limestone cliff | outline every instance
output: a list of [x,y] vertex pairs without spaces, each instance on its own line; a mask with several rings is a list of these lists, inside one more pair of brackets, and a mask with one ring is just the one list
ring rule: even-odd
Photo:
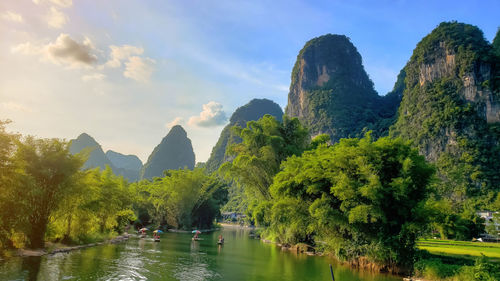
[[180,126],[176,124],[170,131],[155,148],[144,165],[141,172],[141,179],[151,179],[154,177],[163,177],[163,172],[167,170],[184,168],[193,169],[195,164],[195,155],[193,150],[191,141],[187,136],[186,131]]
[[482,32],[475,26],[453,22],[442,23],[419,43],[406,67],[405,89],[399,110],[398,119],[391,132],[394,136],[401,136],[412,141],[426,157],[430,161],[436,162],[440,176],[447,179],[451,185],[456,185],[458,181],[467,182],[466,186],[485,187],[494,185],[499,180],[492,174],[498,167],[498,135],[495,131],[500,118],[500,102],[498,90],[495,86],[495,57],[491,45],[485,40]]
[[[385,98],[379,96],[374,89],[372,82],[363,68],[361,56],[347,36],[327,34],[308,41],[298,55],[292,74],[286,114],[291,117],[298,117],[310,130],[312,136],[324,133],[329,134],[334,142],[341,138],[359,136],[365,128],[375,130],[382,124],[381,120],[387,118],[391,119],[395,113],[399,100],[395,103],[387,102]],[[387,131],[388,125],[387,127],[382,130]],[[392,98],[398,96],[393,94]]]

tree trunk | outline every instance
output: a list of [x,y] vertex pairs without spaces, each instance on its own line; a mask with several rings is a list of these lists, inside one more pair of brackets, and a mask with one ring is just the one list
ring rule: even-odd
[[63,243],[69,243],[71,242],[70,238],[71,228],[72,216],[71,212],[68,213],[67,222],[67,229],[63,239]]
[[30,242],[29,244],[31,249],[37,249],[44,248],[45,244],[45,242],[44,238],[47,226],[47,218],[42,218],[41,220],[36,223],[32,223],[31,227],[31,231],[29,237]]

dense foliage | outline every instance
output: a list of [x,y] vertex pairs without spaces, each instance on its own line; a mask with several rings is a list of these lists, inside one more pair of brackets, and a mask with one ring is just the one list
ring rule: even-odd
[[227,201],[227,190],[225,184],[214,176],[207,175],[203,169],[197,168],[193,170],[186,169],[180,170],[171,170],[167,172],[163,178],[156,178],[151,181],[146,180],[133,184],[132,188],[138,196],[135,207],[139,212],[139,221],[137,222],[140,226],[152,224],[158,227],[163,226],[172,227],[178,229],[186,229],[190,230],[192,227],[200,229],[210,228],[215,218],[220,216],[220,209]]
[[283,112],[280,106],[271,100],[265,99],[254,99],[245,105],[237,108],[230,118],[230,123],[223,129],[219,138],[216,144],[213,148],[210,156],[206,163],[206,168],[208,172],[214,172],[225,162],[231,158],[225,153],[228,147],[235,143],[238,143],[242,140],[232,132],[231,128],[234,126],[245,126],[248,121],[255,121],[267,114],[271,115],[280,120],[282,120]]
[[113,174],[109,166],[103,173],[98,170],[79,170],[85,161],[80,156],[71,154],[68,143],[55,139],[38,139],[31,137],[22,138],[6,133],[3,122],[0,128],[0,145],[2,149],[0,187],[0,248],[28,246],[32,248],[43,248],[46,240],[61,240],[69,243],[86,241],[95,237],[121,231],[134,217],[131,205],[133,197],[128,190],[126,182]]
[[425,221],[423,214],[423,204],[428,194],[428,185],[434,170],[417,151],[400,139],[381,138],[373,143],[369,135],[362,139],[344,139],[332,146],[321,145],[317,149],[305,152],[301,157],[292,157],[282,163],[282,171],[276,175],[271,191],[274,201],[267,217],[270,221],[269,233],[283,243],[311,242],[317,240],[324,241],[337,257],[348,261],[364,255],[377,263],[389,265],[399,265],[411,262],[415,247],[415,240]]
[[235,156],[234,160],[223,165],[219,170],[228,178],[235,181],[244,189],[250,221],[265,228],[264,236],[284,244],[308,243],[313,245],[322,240],[321,246],[333,252],[339,259],[352,260],[364,256],[377,263],[393,266],[411,265],[415,247],[415,239],[426,224],[424,203],[429,191],[428,184],[434,171],[409,143],[396,139],[382,138],[374,143],[369,135],[363,139],[344,139],[332,146],[328,146],[329,138],[326,134],[319,136],[309,143],[307,133],[298,120],[285,117],[282,124],[270,116],[265,116],[260,120],[248,123],[246,129],[238,128],[234,129],[242,139],[241,144],[231,146],[230,150]]
[[266,115],[257,121],[249,121],[246,128],[233,127],[235,134],[241,138],[242,142],[238,144],[233,144],[229,149],[229,153],[235,156],[234,161],[223,164],[220,169],[227,179],[234,181],[238,186],[244,186],[249,198],[259,200],[267,200],[271,199],[269,188],[272,182],[273,177],[279,170],[281,162],[290,156],[300,154],[307,147],[309,140],[308,132],[295,117],[291,119],[285,116],[282,122],[280,122],[270,115]]

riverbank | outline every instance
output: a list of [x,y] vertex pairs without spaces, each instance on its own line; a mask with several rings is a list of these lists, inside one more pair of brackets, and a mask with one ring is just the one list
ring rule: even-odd
[[297,254],[304,254],[312,256],[327,256],[333,259],[338,263],[349,266],[353,268],[376,272],[393,274],[399,276],[410,276],[405,280],[434,281],[469,281],[478,280],[475,276],[487,276],[488,278],[480,280],[500,280],[500,265],[498,265],[500,249],[500,244],[494,243],[487,243],[444,240],[420,240],[418,244],[419,251],[413,269],[393,266],[382,265],[372,262],[367,257],[362,257],[349,261],[340,261],[333,253],[318,251],[317,247],[301,243],[295,245],[283,244],[277,243],[261,237],[261,242],[275,244],[283,251],[287,251]]
[[338,259],[332,252],[319,251],[318,248],[304,243],[299,243],[294,245],[278,243],[264,238],[260,238],[262,242],[276,245],[283,251],[287,251],[296,254],[304,254],[310,256],[326,256],[332,259],[337,263],[351,268],[369,271],[379,273],[387,273],[399,276],[411,276],[411,269],[402,267],[395,266],[381,265],[371,261],[366,257],[363,256],[353,260],[345,261]]
[[115,237],[114,238],[98,242],[91,243],[80,245],[73,246],[61,244],[48,243],[49,246],[44,249],[19,249],[11,251],[11,256],[30,257],[34,257],[39,256],[50,255],[60,253],[65,253],[73,251],[90,247],[93,247],[106,244],[114,244],[123,242],[129,239],[133,235],[126,233]]

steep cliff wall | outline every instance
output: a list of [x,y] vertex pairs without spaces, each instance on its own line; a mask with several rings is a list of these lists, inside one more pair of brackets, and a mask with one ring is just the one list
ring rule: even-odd
[[441,24],[419,43],[406,67],[405,89],[399,109],[398,119],[393,128],[391,134],[411,140],[428,160],[436,163],[440,176],[453,186],[459,185],[471,192],[471,187],[484,188],[493,188],[499,181],[497,173],[499,155],[497,125],[500,120],[500,107],[498,90],[493,86],[495,58],[492,54],[492,47],[484,38],[483,34],[476,26],[453,22]]
[[381,120],[386,119],[392,120],[399,102],[398,95],[391,96],[391,100],[396,100],[396,102],[387,102],[386,98],[378,96],[369,77],[363,68],[361,56],[347,36],[327,34],[308,41],[300,52],[292,72],[290,89],[286,114],[292,117],[298,117],[310,130],[312,136],[324,133],[329,134],[333,141],[346,137],[352,137],[361,135],[364,129],[380,131],[387,131],[388,123]]

